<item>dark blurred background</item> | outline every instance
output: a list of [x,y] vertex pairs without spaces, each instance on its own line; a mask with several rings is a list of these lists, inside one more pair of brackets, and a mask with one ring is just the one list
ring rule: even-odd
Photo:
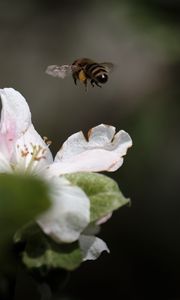
[[[132,137],[134,145],[128,152],[123,166],[116,172],[108,175],[117,180],[122,191],[132,202],[131,207],[125,207],[115,213],[109,222],[104,225],[100,235],[107,243],[111,251],[110,255],[103,254],[98,261],[85,263],[71,275],[70,282],[64,292],[64,299],[96,299],[100,297],[116,299],[180,299],[180,201],[179,197],[180,155],[180,111],[179,97],[180,93],[180,0],[145,0],[77,1],[23,0],[0,0],[0,87],[13,87],[21,92],[29,102],[35,127],[41,135],[45,135],[54,142],[51,148],[54,154],[69,135],[82,129],[85,133],[90,128],[101,123],[110,124],[127,131]],[[80,84],[76,87],[71,78],[62,80],[48,76],[44,72],[49,64],[69,64],[79,57],[89,57],[99,62],[106,61],[115,63],[115,68],[108,82],[102,89],[89,87],[88,93],[84,92],[84,87]]]

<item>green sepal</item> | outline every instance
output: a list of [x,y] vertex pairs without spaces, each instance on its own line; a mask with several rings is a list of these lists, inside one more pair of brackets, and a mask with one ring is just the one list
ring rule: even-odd
[[119,188],[118,184],[112,179],[102,174],[92,173],[79,172],[77,173],[71,173],[64,176],[74,185],[78,186],[86,193],[90,200],[91,223],[100,219],[115,210],[130,202],[130,200],[124,197]]
[[25,243],[24,251],[22,253],[22,260],[28,269],[45,267],[48,270],[55,268],[60,268],[68,270],[73,270],[77,268],[81,264],[82,260],[82,254],[78,242],[70,243],[71,244],[64,243],[60,244],[55,242],[49,237],[43,233],[40,227],[35,223],[31,223],[26,226],[17,232],[14,239],[16,243],[18,242]]

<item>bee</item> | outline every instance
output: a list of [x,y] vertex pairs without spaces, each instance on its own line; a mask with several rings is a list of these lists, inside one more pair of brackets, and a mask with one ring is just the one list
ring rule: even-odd
[[91,84],[94,88],[94,84],[95,85],[102,88],[101,84],[105,84],[108,80],[108,76],[110,72],[113,68],[113,64],[108,62],[100,63],[98,63],[88,58],[81,58],[76,60],[70,65],[62,65],[60,66],[56,65],[52,65],[48,66],[45,72],[49,75],[53,76],[54,77],[58,77],[64,79],[67,75],[72,75],[75,85],[77,84],[77,79],[85,85],[85,90],[87,90],[87,83],[89,80]]

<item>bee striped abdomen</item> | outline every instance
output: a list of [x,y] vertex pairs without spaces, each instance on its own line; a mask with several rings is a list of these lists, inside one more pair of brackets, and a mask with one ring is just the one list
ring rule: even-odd
[[99,71],[100,69],[105,70],[103,67],[102,69],[100,65],[96,63],[91,63],[93,64],[87,64],[85,68],[85,70],[87,73],[87,74],[91,75],[91,76],[95,74],[95,72]]
[[105,69],[105,68],[98,66],[100,67],[95,68],[92,72],[92,75],[95,77],[102,74],[107,73]]
[[98,86],[98,83],[105,83],[108,79],[107,72],[104,66],[101,65],[96,63],[90,63],[88,64],[87,64],[85,68],[85,72],[86,72],[88,77],[91,78],[91,83],[95,82]]
[[100,66],[96,63],[90,63],[85,66],[85,71],[90,74],[91,73],[92,75],[92,71]]

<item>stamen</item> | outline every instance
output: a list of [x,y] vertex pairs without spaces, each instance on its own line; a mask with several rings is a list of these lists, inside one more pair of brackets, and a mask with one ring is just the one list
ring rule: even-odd
[[49,140],[45,143],[49,146],[53,143],[51,142],[53,141]]
[[40,161],[41,159],[45,159],[47,157],[43,156],[39,156],[41,157],[35,157],[34,160],[36,161]]
[[35,161],[37,161],[37,162],[41,160],[41,159],[45,159],[47,157],[43,154],[45,153],[47,149],[42,147],[41,145],[33,145],[31,142],[32,152],[30,153],[32,157],[31,158],[26,169],[26,172],[29,172],[32,168]]
[[51,139],[50,141],[45,135],[43,138],[43,139],[46,144],[46,145],[50,146],[52,143]]

